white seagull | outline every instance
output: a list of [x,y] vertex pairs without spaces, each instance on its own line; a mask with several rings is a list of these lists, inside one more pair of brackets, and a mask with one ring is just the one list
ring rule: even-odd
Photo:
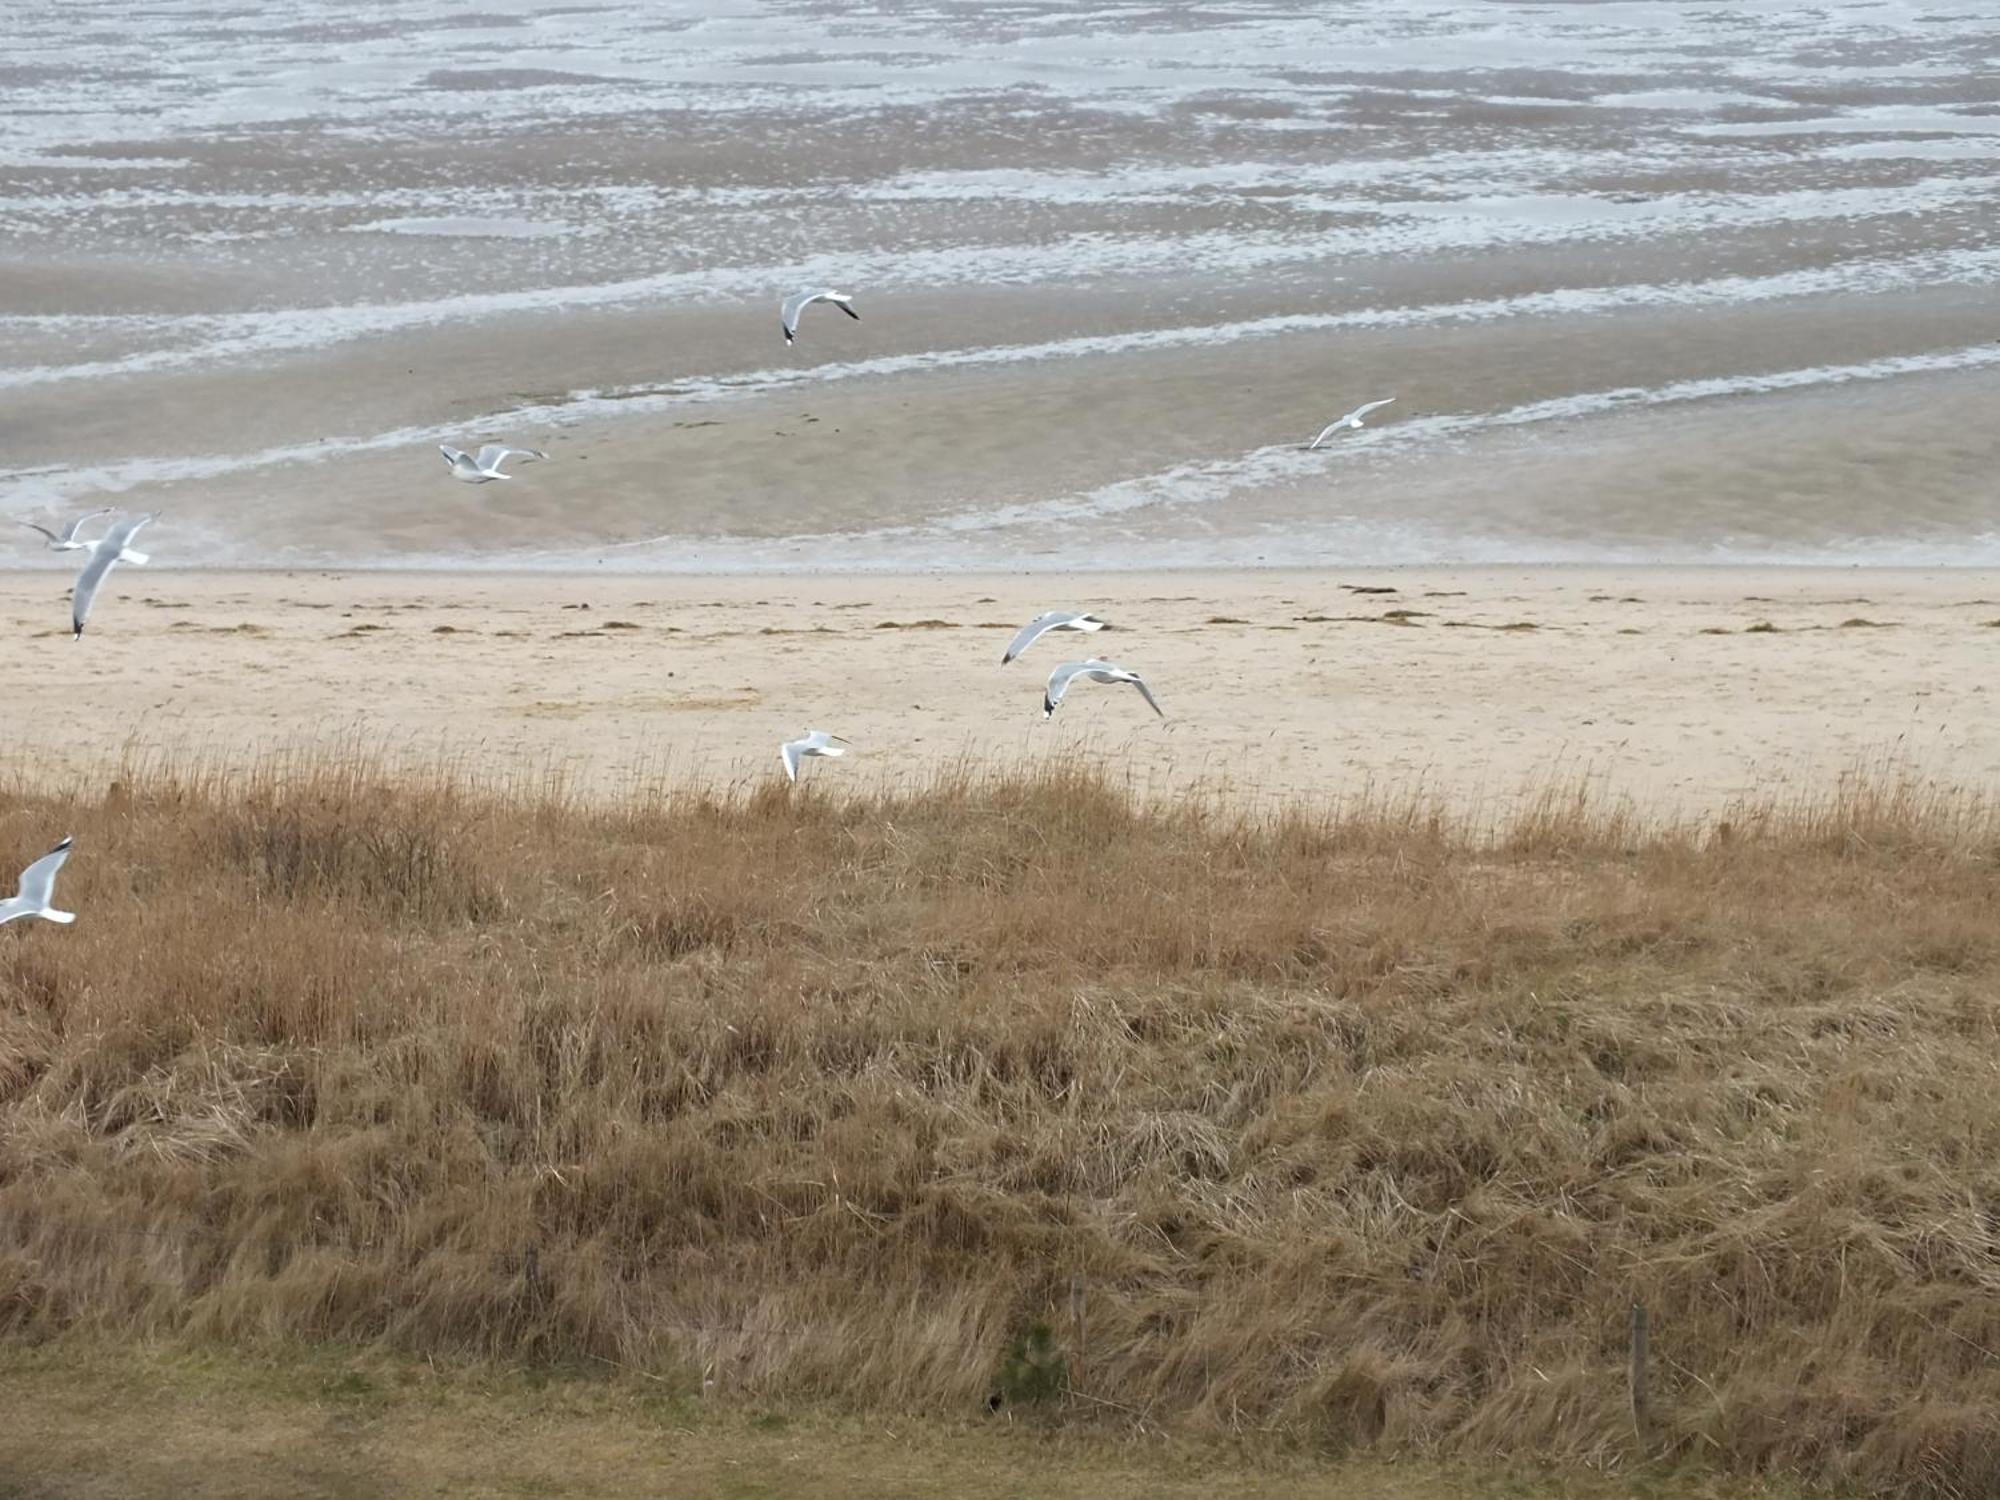
[[1365,403],[1326,426],[1308,446],[1308,451],[1316,449],[1335,433],[1347,429],[1358,430],[1365,426],[1365,418],[1371,413],[1394,402],[1397,398],[1391,397]]
[[783,743],[781,747],[781,755],[788,778],[797,781],[799,761],[805,757],[841,757],[845,752],[845,748],[850,742],[822,730],[809,730],[804,738]]
[[1052,717],[1072,682],[1079,677],[1095,682],[1110,684],[1128,684],[1134,686],[1157,715],[1164,718],[1164,714],[1147,685],[1139,674],[1107,661],[1095,657],[1082,661],[1065,663],[1055,668],[1049,677],[1045,692],[1044,719]]
[[529,461],[545,459],[547,455],[539,450],[522,449],[500,444],[485,444],[473,455],[441,443],[438,448],[446,460],[453,477],[466,483],[481,483],[514,477],[503,472],[501,466],[507,459],[516,457]]
[[79,540],[77,534],[84,525],[95,518],[111,514],[113,507],[105,507],[71,519],[59,533],[34,522],[22,521],[17,524],[38,532],[48,539],[48,550],[55,552],[90,550],[96,546],[94,542]]
[[155,518],[152,512],[114,525],[105,536],[92,546],[89,560],[82,570],[73,589],[72,604],[73,639],[79,640],[98,591],[114,565],[121,562],[143,565],[149,561],[148,554],[131,549],[129,544],[139,531]]
[[1049,611],[1038,615],[1020,630],[1007,647],[1002,659],[1003,666],[1019,656],[1043,634],[1053,630],[1068,630],[1084,632],[1095,632],[1106,628],[1107,623],[1091,614],[1066,611]]
[[805,307],[820,302],[826,302],[839,308],[851,318],[860,319],[852,304],[852,295],[825,289],[815,291],[797,293],[785,299],[781,305],[781,326],[785,341],[789,345],[794,342],[800,317]]
[[37,918],[65,925],[76,921],[75,913],[54,909],[51,905],[55,878],[68,856],[73,843],[72,837],[65,837],[52,851],[26,868],[20,876],[18,894],[13,898],[0,904],[0,926],[23,918]]

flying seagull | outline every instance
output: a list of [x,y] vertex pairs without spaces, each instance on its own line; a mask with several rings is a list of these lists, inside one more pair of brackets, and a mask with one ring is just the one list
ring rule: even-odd
[[1091,614],[1066,611],[1049,611],[1038,615],[1020,630],[1012,640],[1003,655],[1002,664],[1007,664],[1020,655],[1044,633],[1054,630],[1069,630],[1085,632],[1095,632],[1106,628],[1107,623]]
[[114,565],[120,562],[142,565],[149,561],[148,555],[131,549],[128,545],[138,532],[156,517],[151,513],[117,523],[91,548],[89,560],[82,570],[73,589],[72,604],[73,639],[79,640],[98,591]]
[[96,543],[79,540],[77,534],[83,525],[98,517],[111,514],[113,507],[104,507],[72,519],[58,532],[31,521],[20,521],[20,525],[38,532],[48,539],[48,551],[59,552],[90,550]]
[[788,778],[797,781],[799,761],[805,757],[841,757],[850,742],[821,730],[809,730],[804,738],[783,743],[781,747],[781,755]]
[[37,918],[65,925],[76,921],[75,913],[54,909],[51,904],[55,879],[71,850],[73,839],[66,836],[52,851],[26,868],[20,876],[18,893],[14,898],[0,903],[0,926],[22,918]]
[[1396,398],[1390,397],[1365,403],[1326,426],[1308,446],[1308,451],[1316,449],[1335,433],[1347,429],[1360,430],[1365,424],[1364,419],[1371,413],[1394,402]]
[[800,317],[806,307],[815,303],[826,302],[839,308],[851,318],[859,320],[859,314],[852,307],[852,295],[832,290],[820,290],[798,293],[786,298],[781,305],[781,326],[785,341],[789,345],[794,342]]
[[476,456],[440,443],[439,450],[446,460],[453,477],[467,483],[480,483],[513,477],[501,471],[501,466],[507,459],[517,457],[527,461],[544,459],[547,455],[539,450],[522,449],[500,444],[488,444],[481,447]]
[[1109,684],[1129,684],[1134,686],[1157,715],[1164,718],[1164,714],[1144,680],[1137,673],[1095,657],[1082,661],[1065,663],[1056,667],[1049,677],[1045,693],[1044,718],[1051,718],[1074,680],[1080,677],[1090,681]]

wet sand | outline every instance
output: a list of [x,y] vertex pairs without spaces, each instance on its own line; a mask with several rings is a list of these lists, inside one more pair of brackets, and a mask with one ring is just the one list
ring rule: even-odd
[[[1201,346],[844,376],[829,347],[869,364],[921,356],[921,334],[949,325],[948,310],[878,298],[865,324],[808,325],[797,386],[757,378],[736,392],[656,380],[623,399],[492,423],[474,415],[512,393],[522,405],[640,368],[612,319],[533,319],[466,338],[430,332],[339,348],[283,371],[224,371],[126,379],[130,402],[83,401],[66,385],[9,396],[23,434],[105,423],[133,451],[237,435],[307,449],[220,474],[187,455],[188,478],[58,501],[19,481],[17,511],[49,517],[91,502],[167,512],[158,545],[188,567],[238,562],[595,565],[672,569],[1049,565],[1551,560],[1593,557],[1783,559],[1894,545],[1908,561],[1951,560],[1993,544],[1991,408],[2000,367],[1811,383],[1800,389],[1703,397],[1701,381],[1769,370],[1847,369],[2000,338],[2000,303],[1947,289],[1844,308],[1744,307],[1720,314],[1640,309],[1589,321],[1334,330]],[[466,412],[452,442],[497,437],[546,449],[551,461],[486,487],[452,483],[429,436],[412,431],[390,444],[348,439],[394,425],[396,403],[429,420]],[[1015,347],[1060,334],[1066,308],[1092,327],[1130,327],[1108,299],[992,298],[1006,319],[977,331]],[[1310,456],[1299,449],[1327,418],[1376,393],[1400,397],[1369,429]],[[669,324],[659,338],[708,324],[698,347],[719,361],[731,335],[765,355],[763,321],[745,313]],[[1663,405],[1591,397],[1693,381],[1690,399]],[[25,532],[5,551],[26,562],[34,538]]]
[[[559,773],[599,794],[652,778],[757,779],[778,775],[778,741],[817,726],[854,739],[855,755],[806,767],[815,781],[917,776],[958,760],[1005,764],[1046,753],[1106,756],[1146,790],[1196,785],[1314,797],[1427,790],[1459,808],[1502,807],[1523,790],[1581,777],[1651,808],[1708,809],[1759,792],[1805,793],[1884,762],[1963,785],[2000,788],[2000,726],[1986,686],[2000,637],[2000,573],[1975,571],[1587,568],[1179,571],[1110,575],[680,575],[185,572],[154,568],[116,574],[82,643],[69,641],[61,574],[0,573],[0,628],[26,648],[9,658],[4,768],[36,778],[106,778],[122,757],[167,755],[227,767],[286,750],[360,746],[393,762],[454,760],[492,779]],[[1039,703],[1048,669],[1091,650],[1146,673],[1170,717],[1159,722],[1130,691],[1082,685],[1046,724]],[[1017,625],[1047,607],[1095,608],[1114,628],[1093,638],[1051,635],[1006,668],[998,658]]]
[[[203,9],[105,0],[91,28],[24,17],[0,168],[0,521],[108,505],[167,512],[155,550],[178,567],[485,567],[721,571],[1468,563],[2000,564],[1990,411],[2000,388],[2000,156],[1988,28],[1978,18],[1855,1],[1720,8],[1433,0],[1412,9],[1229,0],[1199,7],[829,7],[819,0],[607,9],[518,0],[476,11],[420,0],[380,18],[320,0],[217,27]],[[449,482],[433,445],[494,440],[548,449],[552,461],[511,483],[472,490]],[[775,313],[786,292],[829,283],[856,293],[861,323],[816,309],[787,349]],[[1299,446],[1339,411],[1394,394],[1377,427],[1307,457]]]

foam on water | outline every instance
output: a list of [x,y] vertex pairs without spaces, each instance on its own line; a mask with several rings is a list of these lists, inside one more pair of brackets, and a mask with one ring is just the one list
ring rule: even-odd
[[[1688,193],[1635,202],[1544,194],[1510,198],[1472,197],[1450,201],[1402,200],[1376,206],[1383,223],[1305,235],[1224,231],[1163,236],[1072,235],[1055,243],[819,255],[791,262],[669,272],[615,282],[455,295],[417,302],[286,308],[269,312],[171,317],[0,316],[0,329],[47,334],[81,326],[124,326],[154,344],[119,358],[0,368],[0,389],[110,378],[320,349],[353,340],[531,313],[770,298],[778,287],[814,282],[882,287],[1014,284],[1092,278],[1210,275],[1239,277],[1334,259],[1430,255],[1547,244],[1651,239],[1666,233],[1761,228],[1947,210],[1959,214],[2000,194],[2000,175],[1927,177],[1899,187],[1791,190],[1764,194]],[[1324,211],[1353,210],[1354,204],[1320,204]]]
[[471,238],[523,239],[561,237],[589,231],[566,223],[509,218],[442,217],[415,217],[374,221],[347,226],[346,233],[391,233],[408,235]]
[[[722,11],[707,0],[660,0],[638,7],[572,7],[531,0],[498,0],[471,17],[447,0],[412,0],[389,15],[359,14],[334,0],[311,0],[278,13],[237,12],[221,23],[191,0],[99,0],[85,29],[64,6],[23,11],[10,42],[20,74],[16,151],[266,125],[309,117],[400,133],[429,133],[440,118],[476,118],[483,128],[530,128],[552,117],[658,107],[753,113],[809,98],[835,108],[876,108],[1027,89],[1157,111],[1221,90],[1292,92],[1302,72],[1350,86],[1370,78],[1558,72],[1578,80],[1684,75],[1695,66],[1723,74],[1722,83],[1626,89],[1653,108],[1686,109],[1685,93],[1762,97],[1761,87],[1824,81],[1831,74],[1889,82],[1933,75],[1980,20],[1865,0],[1806,7],[1780,0],[1751,0],[1694,11],[1677,3],[1548,6],[1527,0],[1296,4],[1225,0],[1201,7],[1124,6],[1095,14],[1052,0],[1008,6],[834,7],[788,0],[743,0]],[[1496,97],[1562,103],[1558,91]]]

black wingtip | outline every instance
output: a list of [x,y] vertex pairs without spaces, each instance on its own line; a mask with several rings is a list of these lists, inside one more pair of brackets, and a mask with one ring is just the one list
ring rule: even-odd
[[835,304],[842,307],[849,317],[859,321],[861,316],[850,306],[843,304]]
[[1054,701],[1049,698],[1045,693],[1044,706],[1044,714],[1045,718],[1051,718],[1057,706]]
[[64,851],[72,847],[74,840],[73,836],[66,836],[49,852],[53,854]]

